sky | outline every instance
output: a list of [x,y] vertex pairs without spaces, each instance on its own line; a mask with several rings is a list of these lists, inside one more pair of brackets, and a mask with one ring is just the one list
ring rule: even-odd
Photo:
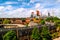
[[36,14],[36,10],[39,10],[42,15],[47,15],[48,13],[48,12],[52,15],[59,17],[60,17],[60,0],[0,0],[0,18],[17,18],[26,17],[30,17],[32,11],[34,11],[35,15]]

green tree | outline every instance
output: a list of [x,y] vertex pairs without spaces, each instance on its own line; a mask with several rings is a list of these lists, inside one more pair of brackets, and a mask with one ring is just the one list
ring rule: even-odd
[[43,20],[39,23],[44,25],[45,23],[45,21]]
[[6,19],[4,19],[3,24],[9,24],[10,22],[10,20]]
[[3,37],[3,40],[17,40],[16,33],[13,31],[12,30],[8,31]]
[[22,18],[20,19],[24,22],[26,19],[27,18]]
[[0,36],[0,40],[3,40],[3,38],[1,34]]
[[49,31],[48,28],[49,27],[43,26],[42,28],[42,32],[41,32],[43,40],[52,40],[52,36],[51,36]]
[[26,23],[26,27],[28,27],[28,23]]
[[48,17],[44,20],[48,21],[53,20],[53,17]]
[[53,20],[59,20],[59,18],[57,17],[53,17]]
[[35,28],[32,30],[32,35],[31,35],[33,39],[34,40],[42,40],[41,36],[37,27],[33,27]]

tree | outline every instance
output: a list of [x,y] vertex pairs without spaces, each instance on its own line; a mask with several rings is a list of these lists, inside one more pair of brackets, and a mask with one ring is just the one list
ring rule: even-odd
[[43,19],[40,23],[44,25],[45,23],[45,21]]
[[34,27],[33,31],[32,29],[32,35],[31,35],[34,40],[42,40],[41,36],[37,27]]
[[8,31],[3,37],[3,40],[17,40],[16,33],[13,31],[12,30]]
[[3,24],[9,24],[10,22],[10,20],[6,19],[4,19]]
[[59,20],[59,18],[57,17],[53,17],[53,20]]
[[42,28],[42,32],[41,32],[43,39],[44,40],[52,40],[52,36],[51,36],[49,31],[48,28],[49,27],[43,26]]
[[44,20],[48,21],[53,20],[53,17],[48,17]]
[[25,22],[26,18],[21,18],[22,22]]
[[0,40],[3,40],[3,38],[1,34],[0,35]]
[[28,27],[28,23],[26,23],[26,27]]

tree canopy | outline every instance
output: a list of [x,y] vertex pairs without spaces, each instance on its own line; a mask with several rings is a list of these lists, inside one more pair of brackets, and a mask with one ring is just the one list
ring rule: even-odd
[[10,22],[10,20],[6,19],[4,19],[3,22],[3,24],[9,24]]
[[3,37],[3,40],[17,40],[16,33],[13,31],[12,30],[8,31]]
[[48,27],[44,26],[42,28],[42,33],[41,31],[43,39],[44,40],[52,40],[52,36],[50,34],[50,30],[49,32]]
[[41,36],[37,27],[33,27],[35,28],[32,30],[32,38],[35,40],[41,40]]

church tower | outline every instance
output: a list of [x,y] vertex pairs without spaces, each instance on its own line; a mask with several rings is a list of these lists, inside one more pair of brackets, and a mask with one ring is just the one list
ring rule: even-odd
[[48,11],[48,17],[50,17],[50,13]]
[[31,18],[34,18],[34,12],[31,13]]
[[38,18],[39,20],[40,16],[40,11],[38,10],[36,10],[36,18]]
[[39,10],[36,10],[36,15],[39,16],[41,15],[38,13],[40,13]]

